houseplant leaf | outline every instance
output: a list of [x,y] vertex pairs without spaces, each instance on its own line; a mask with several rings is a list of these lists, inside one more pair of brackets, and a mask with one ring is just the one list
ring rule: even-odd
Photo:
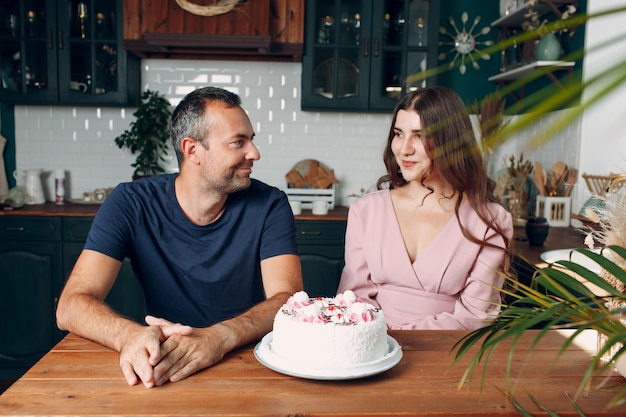
[[135,118],[128,129],[115,139],[116,145],[121,149],[129,149],[132,154],[137,154],[136,161],[130,165],[134,168],[133,178],[152,175],[164,172],[164,168],[159,163],[165,161],[169,139],[169,125],[171,113],[171,105],[167,99],[157,91],[146,90],[142,95],[142,102],[133,114]]

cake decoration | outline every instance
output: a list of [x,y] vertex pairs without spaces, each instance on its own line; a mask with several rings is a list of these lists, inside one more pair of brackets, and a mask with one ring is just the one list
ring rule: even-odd
[[339,294],[333,298],[320,297],[312,298],[304,291],[297,292],[289,298],[282,310],[283,313],[295,317],[296,321],[311,323],[322,323],[353,324],[369,322],[373,320],[374,316],[373,312],[378,310],[374,307],[365,303],[355,295],[352,291],[349,290],[344,293]]
[[383,359],[389,352],[389,348],[386,322],[382,311],[358,298],[351,290],[332,297],[318,297],[312,298],[303,290],[292,295],[277,313],[274,320],[272,336],[270,344],[272,353],[289,365],[299,367],[304,365],[318,369],[342,369],[359,366]]

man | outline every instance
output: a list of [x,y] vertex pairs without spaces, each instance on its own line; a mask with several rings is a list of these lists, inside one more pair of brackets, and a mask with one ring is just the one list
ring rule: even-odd
[[[259,339],[271,330],[274,315],[290,295],[302,289],[301,271],[295,239],[295,223],[285,194],[277,189],[250,178],[253,162],[261,157],[253,142],[254,131],[237,95],[219,88],[207,87],[192,92],[178,105],[172,116],[171,135],[180,170],[180,174],[165,174],[119,185],[105,201],[96,216],[84,248],[61,295],[57,310],[57,323],[60,328],[93,340],[120,352],[120,367],[128,383],[133,386],[141,381],[147,387],[178,381],[221,360],[229,351]],[[143,289],[148,314],[145,327],[121,316],[103,302],[114,282],[125,257],[129,257]]]

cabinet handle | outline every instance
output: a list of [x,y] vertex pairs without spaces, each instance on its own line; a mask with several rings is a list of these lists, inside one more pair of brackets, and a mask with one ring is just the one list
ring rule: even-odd
[[379,38],[375,38],[374,43],[374,57],[376,57],[376,59],[379,55]]
[[10,232],[23,232],[27,229],[24,227],[7,227],[6,226],[5,231]]
[[48,33],[48,48],[51,50],[53,47],[53,43],[52,45],[53,39],[53,35],[52,30],[49,30]]
[[369,38],[365,38],[364,41],[364,51],[363,56],[367,58],[369,55]]
[[59,29],[58,38],[59,49],[64,49],[63,38],[63,31]]
[[308,232],[306,231],[302,231],[301,230],[300,235],[305,236],[320,236],[321,234],[321,232],[317,231]]

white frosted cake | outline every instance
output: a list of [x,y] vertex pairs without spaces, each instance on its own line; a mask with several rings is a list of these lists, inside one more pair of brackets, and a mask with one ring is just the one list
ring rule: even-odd
[[352,291],[347,291],[332,298],[310,298],[306,292],[302,291],[291,296],[287,302],[277,313],[274,320],[271,347],[272,352],[287,361],[313,368],[346,368],[358,366],[384,357],[389,351],[386,322],[382,311],[358,299]]

